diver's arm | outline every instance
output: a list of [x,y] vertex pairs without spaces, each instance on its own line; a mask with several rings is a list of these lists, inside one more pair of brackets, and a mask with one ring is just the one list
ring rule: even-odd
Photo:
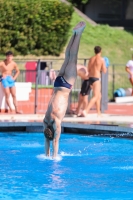
[[59,140],[61,132],[61,124],[60,120],[56,119],[53,125],[55,132],[54,132],[53,147],[53,158],[55,158],[57,156],[59,147]]
[[61,120],[56,117],[53,122],[53,127],[55,132],[54,135],[54,139],[58,138],[59,139],[60,138],[61,130]]
[[48,124],[47,123],[44,118],[43,123],[43,131],[46,129]]

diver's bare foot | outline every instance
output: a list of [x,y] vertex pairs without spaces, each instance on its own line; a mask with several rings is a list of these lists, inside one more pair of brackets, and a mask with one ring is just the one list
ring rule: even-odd
[[85,22],[82,21],[80,22],[74,27],[73,32],[77,34],[80,33],[82,33],[86,25]]

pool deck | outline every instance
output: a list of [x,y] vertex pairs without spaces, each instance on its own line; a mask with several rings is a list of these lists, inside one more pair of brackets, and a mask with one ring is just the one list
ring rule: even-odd
[[[77,133],[94,134],[115,135],[117,134],[122,135],[128,137],[133,137],[133,104],[121,104],[117,105],[115,104],[111,104],[112,108],[109,107],[108,111],[107,111],[101,115],[103,116],[97,116],[97,114],[92,111],[87,117],[76,117],[73,115],[66,115],[63,120],[62,125],[62,131],[68,133],[74,133],[79,132]],[[23,131],[30,132],[42,132],[43,130],[42,121],[44,117],[44,114],[20,114],[22,115],[14,114],[0,114],[0,131],[3,132]]]

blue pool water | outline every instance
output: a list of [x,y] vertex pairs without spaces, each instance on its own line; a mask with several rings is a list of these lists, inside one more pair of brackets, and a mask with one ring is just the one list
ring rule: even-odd
[[47,159],[44,154],[44,138],[43,134],[35,133],[28,134],[16,133],[9,134],[5,133],[0,133],[0,199],[5,200],[34,200],[61,200],[68,199],[73,200],[81,199],[98,200],[111,199],[115,200],[120,199],[133,199],[133,142],[132,140],[103,137],[85,136],[69,134],[61,134],[59,153],[57,160]]

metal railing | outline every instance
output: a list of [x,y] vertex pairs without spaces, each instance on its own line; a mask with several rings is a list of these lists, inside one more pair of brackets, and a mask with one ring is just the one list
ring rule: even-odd
[[[21,67],[20,73],[17,79],[17,82],[31,82],[32,84],[31,95],[30,93],[29,101],[26,106],[25,102],[18,103],[20,105],[20,109],[24,111],[24,112],[37,113],[45,113],[48,105],[48,103],[51,97],[53,85],[53,80],[52,82],[49,76],[50,69],[54,69],[57,76],[60,66],[64,63],[64,59],[53,59],[52,61],[50,60],[27,61],[29,62],[35,62],[36,64],[36,68],[31,66],[23,68],[26,66],[26,61],[20,61],[14,60],[17,62],[18,66],[22,66]],[[71,93],[70,94],[69,102],[70,102],[69,106],[71,106],[67,109],[68,113],[71,109],[76,109],[76,108],[78,101],[78,96],[81,86],[82,81],[78,76],[77,79]],[[87,63],[87,59],[79,59],[78,62],[79,63],[85,66]],[[45,69],[41,69],[41,63],[45,63],[43,62],[47,63],[47,65]]]
[[[31,69],[33,70],[27,69],[22,69],[20,70],[20,74],[17,79],[17,82],[30,82],[32,83],[32,87],[30,95],[29,100],[27,104],[24,102],[20,102],[19,104],[22,110],[25,110],[25,112],[34,113],[45,113],[52,93],[53,83],[50,79],[49,75],[49,71],[52,67],[58,75],[59,68],[62,64],[64,60],[62,59],[57,59],[50,61],[47,60],[44,62],[48,62],[48,66],[45,70],[41,70],[40,64],[45,61],[40,60],[36,61],[37,65],[36,69]],[[127,76],[127,72],[125,70],[125,66],[123,65],[113,64],[115,65],[110,66],[108,70],[108,82],[106,86],[105,88],[105,86],[106,82],[102,87],[104,88],[102,89],[107,88],[108,97],[107,101],[113,100],[114,96],[114,91],[119,88],[127,88],[131,87],[130,83]],[[71,110],[75,110],[77,106],[78,102],[79,93],[81,88],[82,81],[79,76],[77,79],[73,88],[70,94],[68,112]],[[79,59],[78,62],[79,63],[83,65],[87,64],[88,59]],[[29,110],[28,112],[28,108],[29,106]],[[58,70],[57,68],[58,65]]]
[[125,88],[123,89],[130,88],[132,87],[128,77],[128,73],[125,70],[125,65],[123,64],[113,64],[113,65],[109,67],[108,82],[108,96],[109,100],[114,99],[114,94],[115,90],[116,90],[120,88]]
[[[30,105],[28,106],[33,108],[32,109],[30,108],[29,110],[32,110],[32,113],[45,113],[46,111],[47,106],[51,97],[53,87],[53,83],[50,79],[49,75],[49,71],[44,71],[40,70],[34,71],[36,70],[20,70],[20,74],[18,78],[17,77],[17,82],[31,82],[32,84],[31,93],[29,98],[29,102],[26,103]],[[70,94],[70,98],[69,99],[70,103],[70,107],[68,110],[69,113],[70,109],[76,109],[78,101],[78,97],[81,87],[82,81],[78,76],[77,79],[73,88]],[[21,102],[21,110],[25,110],[24,107],[23,102]],[[55,72],[57,75],[59,71],[57,70]],[[28,109],[27,108],[27,113],[28,111]],[[33,107],[34,105],[34,109]]]

